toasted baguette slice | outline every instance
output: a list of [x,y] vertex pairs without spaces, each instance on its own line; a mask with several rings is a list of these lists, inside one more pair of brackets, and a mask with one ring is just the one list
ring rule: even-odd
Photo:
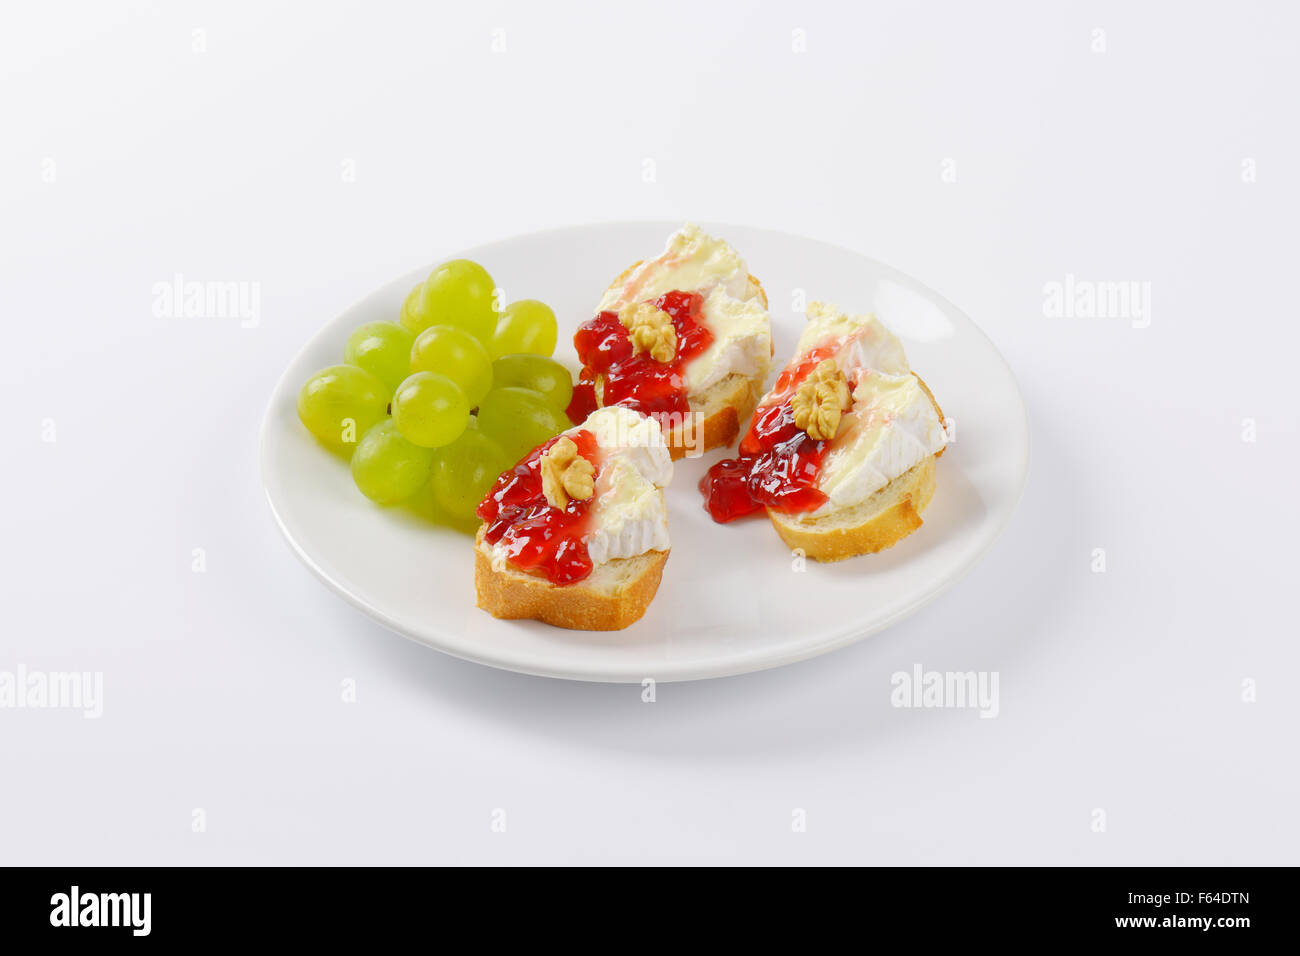
[[887,549],[922,525],[921,514],[932,500],[936,485],[936,455],[928,457],[856,506],[814,518],[768,510],[769,519],[784,543],[792,549],[802,549],[807,557],[820,561],[830,562]]
[[[940,421],[947,427],[947,420],[944,415],[943,411],[933,393],[921,376],[912,370],[912,374],[916,379],[921,388],[932,403]],[[935,458],[941,457],[946,449],[946,445],[935,454]]]
[[[816,560],[830,562],[887,549],[922,525],[921,514],[932,500],[936,486],[936,462],[945,449],[941,448],[936,454],[928,457],[856,506],[816,517],[778,512],[768,508],[768,516],[781,539],[792,549],[801,548],[805,555]],[[941,422],[945,420],[942,410],[930,389],[918,374],[912,372],[921,388],[932,403]]]
[[653,551],[631,558],[613,560],[596,566],[587,578],[569,585],[558,586],[541,577],[510,568],[498,571],[493,568],[490,548],[479,529],[475,551],[475,581],[477,606],[502,619],[534,619],[556,627],[579,630],[620,630],[640,619],[656,594],[669,551]]
[[664,429],[664,435],[672,460],[678,460],[689,454],[694,457],[714,448],[731,446],[737,440],[742,424],[748,422],[762,393],[763,383],[760,378],[733,373],[700,394],[689,398],[692,414],[692,420]]
[[[697,395],[687,395],[691,411],[697,417],[694,423],[684,423],[665,428],[664,435],[673,461],[689,455],[696,456],[714,448],[731,446],[737,439],[743,423],[747,423],[763,391],[766,370],[753,378],[733,373]],[[748,280],[766,310],[769,306],[765,290],[757,278],[750,274]],[[642,261],[640,260],[631,265],[610,284],[611,289],[622,285]]]

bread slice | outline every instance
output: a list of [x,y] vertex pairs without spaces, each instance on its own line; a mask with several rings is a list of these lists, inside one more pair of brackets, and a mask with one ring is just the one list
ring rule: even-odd
[[[663,430],[672,460],[679,460],[689,453],[694,456],[718,447],[729,447],[737,440],[743,423],[747,424],[763,391],[765,372],[752,378],[734,372],[698,395],[688,395],[688,402],[695,422],[678,424]],[[747,279],[766,309],[770,306],[762,283],[751,274]],[[631,265],[610,284],[611,289],[623,284],[635,268],[642,264],[640,260]],[[598,384],[597,396],[601,391]]]
[[[936,486],[936,460],[944,453],[942,447],[936,454],[928,457],[859,504],[816,517],[768,510],[768,517],[784,543],[792,549],[802,549],[806,557],[825,562],[836,561],[889,548],[921,526],[921,515],[933,498]],[[932,402],[941,422],[945,420],[941,409],[925,382],[913,372],[922,389]]]
[[789,514],[768,509],[768,516],[781,539],[790,549],[801,549],[807,557],[820,561],[830,562],[887,549],[922,525],[921,514],[932,500],[936,485],[936,455],[928,457],[858,505],[814,518],[805,515]]
[[672,460],[678,460],[689,454],[697,456],[708,450],[735,444],[743,423],[747,424],[762,393],[763,379],[733,373],[698,395],[689,397],[692,415],[691,421],[675,425],[665,430],[664,435]]
[[501,619],[534,619],[556,627],[580,630],[620,630],[640,619],[656,594],[669,551],[653,551],[631,558],[613,560],[596,566],[587,578],[569,585],[557,586],[542,577],[508,567],[500,571],[493,569],[490,548],[479,529],[475,549],[475,584],[478,607]]
[[[940,422],[947,428],[947,420],[944,415],[943,411],[933,393],[920,375],[913,371],[912,375],[916,378],[917,382],[932,404],[936,412]],[[934,455],[935,458],[941,457],[946,449],[946,445]]]

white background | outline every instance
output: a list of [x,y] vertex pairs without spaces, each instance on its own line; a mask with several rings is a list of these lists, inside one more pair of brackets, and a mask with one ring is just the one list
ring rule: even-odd
[[[1284,4],[729,4],[328,4],[8,5],[0,29],[0,314],[4,327],[0,668],[103,671],[105,714],[0,709],[0,862],[61,864],[438,862],[1297,863],[1297,628],[1295,624],[1297,260],[1296,10]],[[1017,518],[980,566],[937,602],[890,631],[828,657],[741,678],[661,686],[652,705],[635,688],[532,679],[456,661],[388,633],[327,592],[292,555],[271,522],[256,472],[257,425],[279,372],[320,324],[386,280],[480,242],[551,226],[631,217],[735,221],[819,237],[884,260],[940,290],[990,333],[1020,378],[1035,438],[1029,483]],[[889,676],[913,666],[999,673],[1001,716],[891,708]],[[154,318],[151,287],[174,276],[261,283],[261,323]],[[1043,285],[1065,278],[1150,281],[1153,320],[1045,318]],[[207,573],[191,573],[193,548],[205,549]],[[807,833],[791,832],[794,808],[807,810]],[[493,808],[507,811],[506,833],[490,831]],[[356,681],[357,703],[340,702],[345,679]]]

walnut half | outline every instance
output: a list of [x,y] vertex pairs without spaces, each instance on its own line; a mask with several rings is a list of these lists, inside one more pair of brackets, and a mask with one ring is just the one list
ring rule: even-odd
[[619,320],[628,331],[634,350],[648,352],[654,360],[663,363],[671,362],[676,355],[677,339],[671,316],[651,303],[643,302],[624,307],[618,314]]
[[576,445],[568,436],[559,438],[541,457],[541,475],[544,495],[551,506],[561,510],[566,508],[570,500],[586,500],[594,495],[594,466],[590,461],[578,454]]
[[796,426],[802,429],[814,440],[827,440],[833,438],[838,428],[842,413],[851,406],[851,395],[846,379],[834,359],[827,359],[818,364],[798,388],[792,399],[792,408]]

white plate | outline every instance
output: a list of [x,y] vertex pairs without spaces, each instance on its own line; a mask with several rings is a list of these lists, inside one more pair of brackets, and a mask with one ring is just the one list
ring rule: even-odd
[[[717,525],[704,513],[696,482],[723,451],[678,463],[668,494],[672,549],[657,597],[641,621],[622,632],[574,632],[530,622],[497,621],[475,607],[471,539],[393,510],[377,508],[355,490],[346,464],[320,448],[297,420],[295,406],[299,385],[316,369],[339,362],[349,330],[369,320],[395,320],[404,297],[423,273],[401,276],[325,325],[290,365],[271,397],[261,436],[262,477],[273,514],[296,553],[333,590],[389,628],[441,651],[485,664],[543,676],[602,681],[681,680],[715,677],[779,666],[839,648],[881,630],[923,606],[974,565],[1007,523],[1017,503],[1027,474],[1029,443],[1026,409],[1006,361],[972,321],[937,294],[891,268],[844,249],[797,236],[744,227],[704,225],[733,244],[768,290],[778,365],[788,358],[802,324],[804,295],[837,303],[852,312],[872,310],[904,341],[908,356],[956,425],[956,440],[939,461],[937,491],[922,528],[887,552],[827,565],[809,561],[803,571],[764,519]],[[677,223],[622,223],[569,228],[522,236],[454,254],[484,263],[510,299],[539,298],[554,307],[562,330],[556,358],[577,365],[570,343],[576,325],[590,317],[603,288],[631,262],[657,253]]]

